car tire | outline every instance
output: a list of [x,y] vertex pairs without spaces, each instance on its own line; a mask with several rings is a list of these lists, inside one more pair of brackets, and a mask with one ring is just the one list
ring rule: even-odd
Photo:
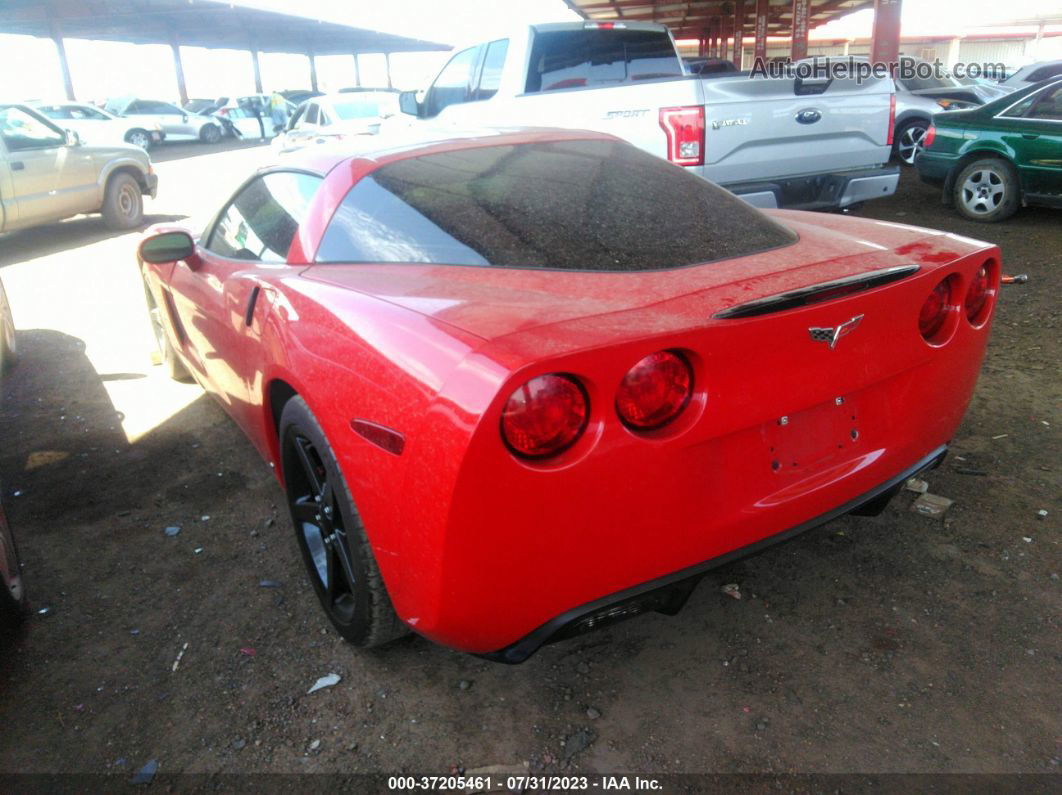
[[6,372],[14,366],[18,356],[15,329],[12,313],[2,283],[0,283],[0,373]]
[[133,129],[128,132],[125,137],[126,142],[147,151],[151,148],[151,136],[147,131],[140,129]]
[[105,224],[110,228],[116,230],[127,230],[139,226],[143,219],[143,203],[141,187],[133,176],[125,172],[120,172],[110,176],[105,189],[104,201],[101,211]]
[[920,119],[916,119],[903,124],[896,130],[894,142],[894,154],[901,163],[908,166],[914,165],[915,158],[923,149],[922,143],[928,130],[930,122]]
[[170,379],[180,382],[188,383],[194,380],[172,345],[163,322],[162,309],[158,305],[145,281],[144,290],[149,320],[157,349],[152,358],[153,364],[161,365]]
[[203,143],[210,144],[215,144],[219,142],[221,138],[221,129],[215,124],[211,123],[203,126],[200,132],[200,138]]
[[[25,616],[26,599],[21,575],[20,573],[17,580],[18,586],[13,590],[10,585],[0,577],[0,636],[12,633],[22,622]],[[9,531],[7,538],[11,543],[12,547],[10,551],[11,557],[6,563],[18,570],[19,560],[17,546],[14,542],[13,536]]]
[[331,447],[315,416],[301,397],[295,395],[284,405],[279,426],[281,461],[288,503],[297,542],[316,596],[339,635],[355,646],[366,648],[378,646],[407,634],[409,630],[397,617],[380,573],[359,514]]
[[970,162],[961,169],[954,180],[952,198],[955,207],[961,215],[970,220],[987,223],[1002,221],[1015,213],[1020,205],[1021,191],[1017,173],[1010,163],[1000,158],[989,157]]

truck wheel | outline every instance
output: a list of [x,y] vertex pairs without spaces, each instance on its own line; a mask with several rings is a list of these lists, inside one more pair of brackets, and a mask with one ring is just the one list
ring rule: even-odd
[[1004,220],[1014,214],[1018,208],[1020,199],[1020,187],[1014,168],[1007,162],[998,158],[991,157],[974,161],[965,166],[955,178],[953,192],[954,205],[963,216],[971,220],[982,222],[996,222]]
[[135,129],[128,132],[125,138],[126,142],[134,146],[136,146],[146,151],[150,149],[151,145],[151,137],[145,130]]
[[0,283],[0,373],[6,372],[13,367],[17,360],[17,350],[15,328],[13,318],[2,283]]
[[143,218],[143,203],[141,189],[136,179],[126,172],[119,172],[109,178],[105,191],[104,201],[101,211],[105,223],[109,228],[117,230],[128,230],[140,225]]
[[156,345],[156,351],[152,357],[153,364],[162,365],[168,377],[176,381],[188,383],[194,380],[173,347],[166,332],[161,308],[157,304],[146,282],[143,284],[148,315]]
[[204,126],[201,130],[200,135],[201,141],[207,144],[216,144],[221,138],[221,132],[218,126],[212,123]]
[[312,412],[301,397],[295,395],[284,405],[279,428],[282,466],[288,501],[297,541],[314,590],[331,623],[343,638],[354,645],[365,648],[382,645],[407,633],[408,629],[396,616],[359,515],[330,445]]
[[902,163],[909,166],[914,164],[915,159],[924,147],[923,142],[929,126],[929,122],[922,120],[914,120],[904,124],[896,131],[894,148],[894,152]]

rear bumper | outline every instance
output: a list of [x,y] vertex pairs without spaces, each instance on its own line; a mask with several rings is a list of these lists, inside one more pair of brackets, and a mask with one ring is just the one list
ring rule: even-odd
[[915,464],[856,498],[828,512],[775,535],[696,565],[619,592],[570,610],[546,623],[516,642],[499,650],[477,655],[496,662],[515,664],[523,662],[544,645],[569,638],[647,612],[660,612],[671,616],[678,613],[703,575],[710,570],[759,551],[829,522],[843,515],[873,506],[875,513],[902,488],[904,482],[922,472],[940,466],[947,453],[947,445],[938,448]]
[[873,199],[886,197],[895,193],[898,184],[900,169],[896,166],[812,175],[779,180],[722,185],[756,207],[813,210],[841,209]]
[[915,165],[923,182],[940,186],[946,182],[957,160],[955,156],[942,156],[941,154],[928,151],[924,151],[916,158]]

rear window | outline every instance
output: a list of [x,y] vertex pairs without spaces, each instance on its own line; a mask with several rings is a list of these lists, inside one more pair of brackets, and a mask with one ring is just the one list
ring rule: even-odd
[[342,120],[351,120],[363,118],[370,118],[396,114],[398,109],[397,94],[382,93],[380,94],[362,94],[353,99],[333,102],[331,107],[336,116]]
[[315,260],[320,263],[424,263],[594,271],[651,271],[745,255],[794,242],[794,234],[723,189],[621,141],[579,140],[484,147],[423,156],[390,163],[361,179],[343,199],[323,237]]
[[633,81],[682,76],[684,72],[669,35],[662,31],[584,29],[536,33],[531,53],[526,88],[527,93],[574,88],[610,85]]

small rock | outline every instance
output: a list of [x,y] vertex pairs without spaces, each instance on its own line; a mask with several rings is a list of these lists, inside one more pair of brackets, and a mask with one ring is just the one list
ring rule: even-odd
[[585,662],[579,662],[576,666],[576,671],[581,674],[590,674],[590,666]]
[[911,506],[912,511],[931,518],[942,520],[945,514],[953,504],[953,500],[936,495],[927,492],[914,501]]
[[586,711],[587,717],[592,720],[596,720],[600,718],[602,714],[599,710],[592,706],[590,706]]
[[157,772],[159,765],[158,760],[149,760],[130,780],[130,784],[137,785],[146,785],[151,784]]
[[307,692],[307,694],[311,694],[319,690],[332,687],[339,683],[341,680],[341,676],[334,673],[330,673],[318,679],[315,683]]
[[164,534],[168,537],[175,537],[181,533],[181,527],[177,526],[169,526],[164,529]]
[[259,587],[264,588],[268,588],[273,589],[282,587],[281,581],[272,580],[268,579],[264,579],[259,581]]
[[768,720],[764,719],[757,722],[756,727],[756,731],[765,731],[768,727]]
[[458,684],[459,689],[463,690],[467,690],[471,688],[472,682],[468,680],[461,679]]
[[909,478],[906,482],[904,487],[906,490],[921,494],[925,494],[928,490],[928,483],[924,480],[916,478]]
[[1048,515],[1048,510],[1042,509],[1037,512],[1037,517],[1041,520],[1045,519]]
[[565,738],[563,745],[566,759],[570,760],[576,755],[587,749],[594,741],[596,737],[595,733],[586,727]]
[[208,515],[204,515],[200,517],[200,521],[205,522],[209,521],[211,517]]
[[204,551],[204,547],[198,547],[193,550],[193,551],[195,555],[199,555],[200,554]]
[[233,749],[238,751],[243,749],[247,745],[246,740],[241,738],[237,738],[232,744]]
[[720,589],[721,593],[736,600],[742,600],[742,595],[739,589],[739,585],[735,583],[729,583],[723,585]]
[[321,745],[321,739],[315,739],[310,743],[309,748],[310,752],[314,752],[318,751]]
[[135,636],[139,636],[141,631],[137,628],[135,628],[130,630],[130,635]]
[[52,615],[54,611],[54,608],[50,606],[46,606],[37,610],[37,614],[40,616],[45,617]]
[[274,526],[276,522],[275,518],[271,517],[265,521],[265,527],[272,527]]

